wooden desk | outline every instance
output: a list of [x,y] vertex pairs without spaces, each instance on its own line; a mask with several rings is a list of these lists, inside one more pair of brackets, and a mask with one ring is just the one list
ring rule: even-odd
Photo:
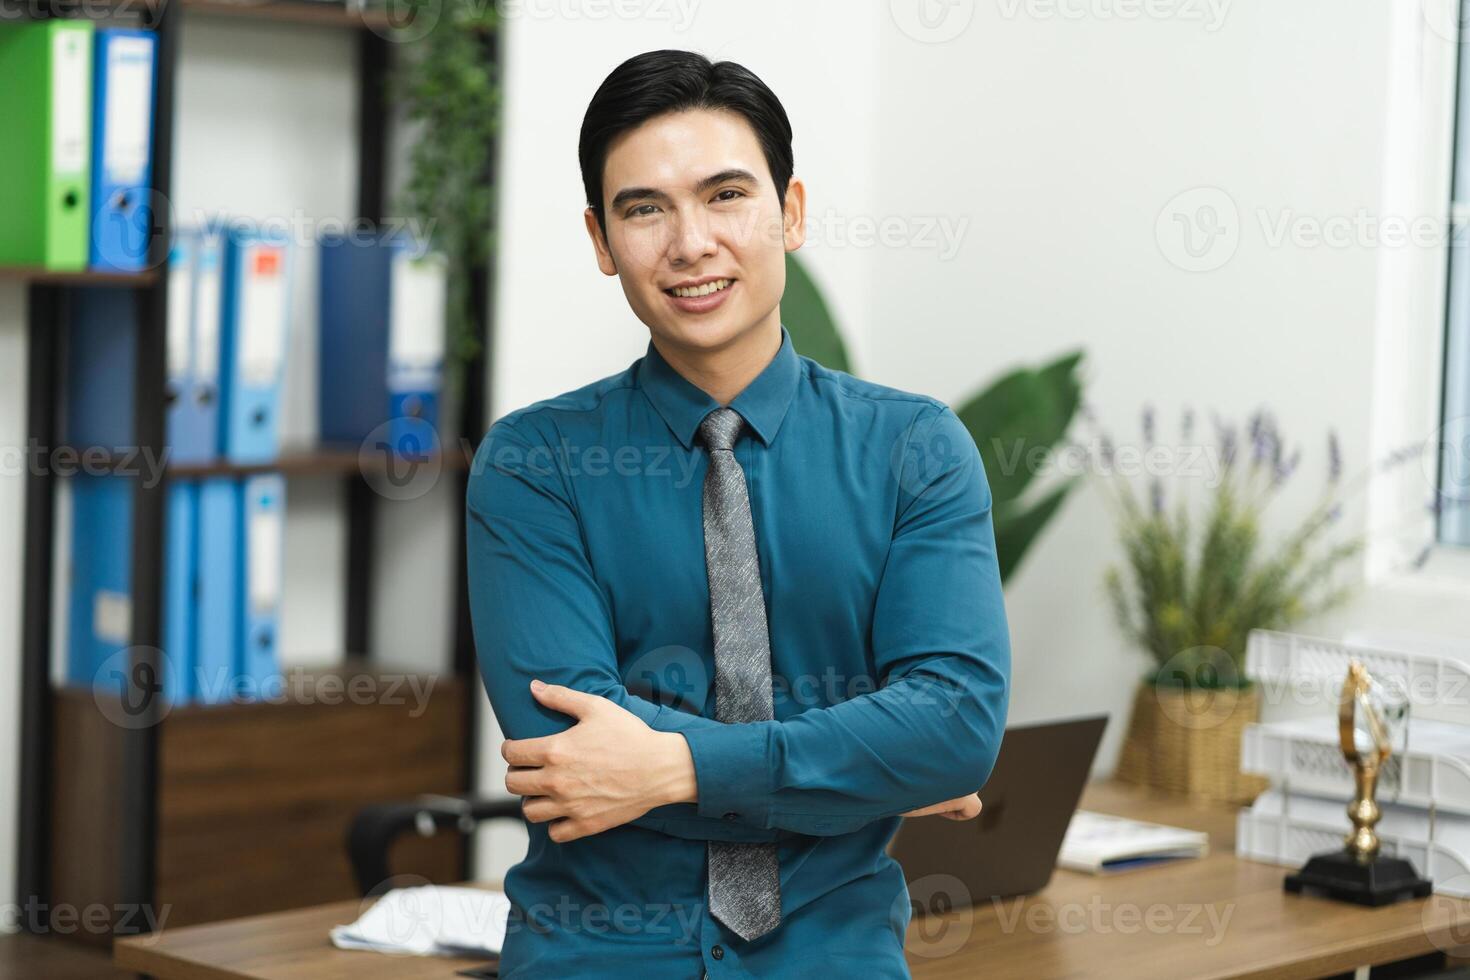
[[1436,896],[1376,909],[1286,893],[1281,885],[1288,868],[1234,858],[1236,808],[1196,804],[1107,781],[1088,786],[1082,807],[1209,832],[1212,852],[1203,859],[1100,877],[1058,869],[1048,886],[1032,896],[984,903],[972,909],[913,920],[908,937],[909,962],[915,980],[946,980],[981,976],[997,978],[1251,978],[1277,980],[1315,978],[1443,950],[1462,950],[1470,941],[1470,902]]
[[[1364,909],[1314,897],[1290,895],[1280,887],[1286,868],[1234,859],[1234,809],[1197,805],[1104,781],[1087,787],[1083,807],[1209,831],[1213,850],[1209,857],[1179,865],[1141,869],[1104,878],[1058,870],[1048,887],[1034,895],[914,920],[908,936],[909,962],[915,979],[1031,978],[1313,978],[1453,947],[1452,930],[1460,943],[1470,943],[1470,902],[1434,897],[1377,909]],[[114,964],[165,980],[319,980],[351,977],[355,980],[446,980],[473,961],[393,957],[333,949],[327,937],[330,927],[356,920],[361,903],[344,903],[166,931],[161,935],[116,942]]]

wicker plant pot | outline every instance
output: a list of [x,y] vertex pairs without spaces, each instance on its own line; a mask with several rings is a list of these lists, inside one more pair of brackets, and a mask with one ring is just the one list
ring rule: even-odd
[[1120,781],[1149,787],[1198,800],[1218,803],[1249,804],[1268,786],[1268,779],[1240,772],[1240,748],[1244,726],[1259,719],[1259,688],[1254,685],[1241,689],[1213,689],[1158,687],[1144,681],[1136,691],[1129,725],[1115,775]]

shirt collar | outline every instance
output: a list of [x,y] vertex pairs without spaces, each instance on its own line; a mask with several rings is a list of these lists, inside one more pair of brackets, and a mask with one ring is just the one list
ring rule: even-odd
[[[651,340],[638,372],[638,383],[671,430],[687,449],[692,448],[694,437],[702,420],[720,405],[713,397],[678,373],[661,355]],[[787,329],[783,323],[781,345],[771,362],[730,402],[730,406],[741,414],[752,431],[768,446],[774,439],[793,397],[800,372],[800,364]]]

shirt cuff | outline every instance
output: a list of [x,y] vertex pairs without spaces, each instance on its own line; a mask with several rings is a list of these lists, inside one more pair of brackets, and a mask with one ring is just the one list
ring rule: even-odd
[[769,757],[769,724],[726,724],[682,733],[689,747],[695,770],[698,793],[696,808],[700,816],[743,822],[762,827],[770,827],[769,813],[772,773]]

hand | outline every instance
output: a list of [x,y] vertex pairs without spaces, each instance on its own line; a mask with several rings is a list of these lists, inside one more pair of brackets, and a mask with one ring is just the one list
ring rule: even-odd
[[532,823],[550,822],[549,837],[560,844],[631,822],[658,805],[696,800],[697,786],[693,762],[685,739],[680,734],[656,732],[634,715],[606,698],[535,680],[531,684],[532,695],[542,705],[578,720],[572,727],[556,735],[503,742],[501,755],[512,767],[505,780],[507,791],[523,797],[524,816]]
[[904,817],[915,817],[931,815],[940,815],[952,820],[960,821],[972,819],[981,813],[982,803],[977,793],[910,811],[900,815]]

